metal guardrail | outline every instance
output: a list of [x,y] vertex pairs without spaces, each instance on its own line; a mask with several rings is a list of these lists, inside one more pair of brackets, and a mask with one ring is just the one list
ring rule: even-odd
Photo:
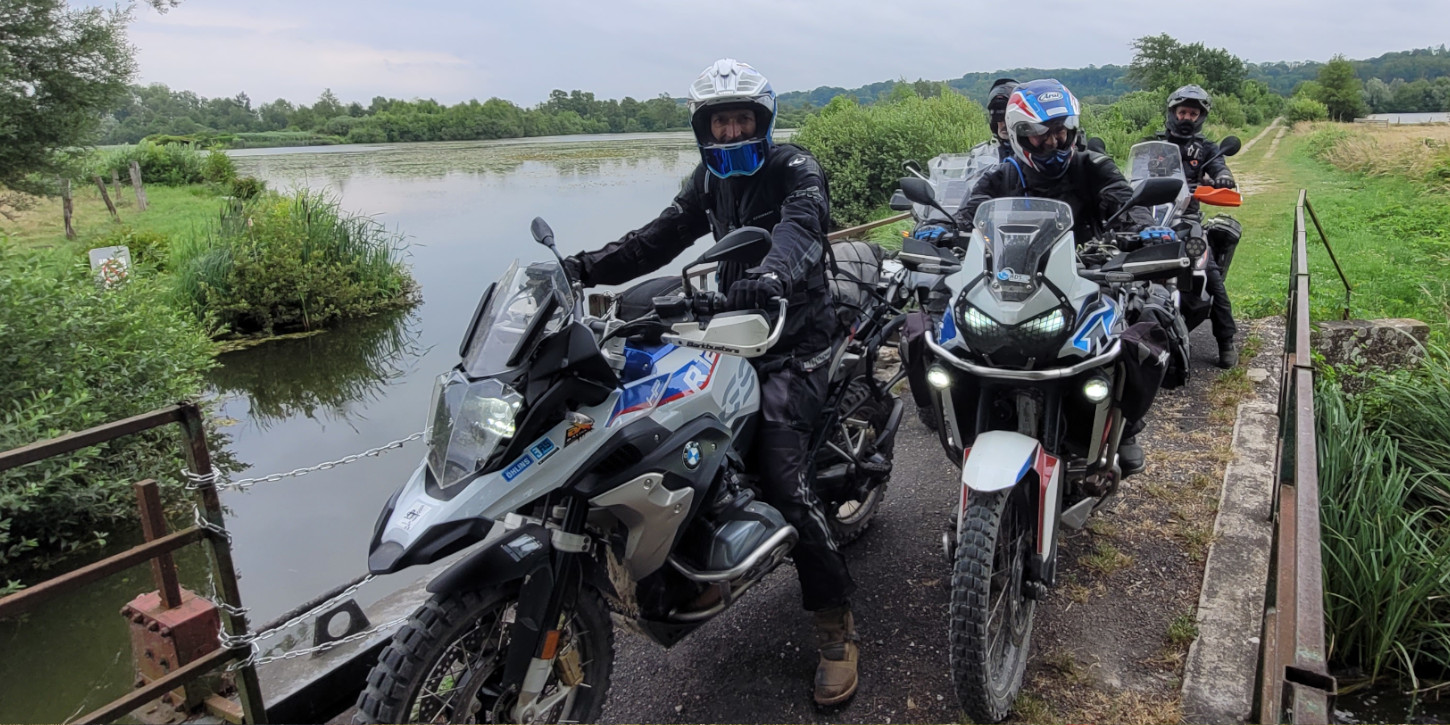
[[[1307,229],[1305,223],[1305,213],[1312,221],[1345,289],[1345,300],[1340,319],[1349,320],[1352,287],[1337,259],[1321,224],[1308,199],[1306,190],[1301,189],[1296,207],[1295,236],[1296,249],[1303,248],[1307,249]],[[1303,268],[1303,274],[1308,275],[1307,266]]]
[[[1309,209],[1305,192],[1301,190],[1296,211],[1291,262],[1283,370],[1278,408],[1280,427],[1276,459],[1278,485],[1274,502],[1274,532],[1261,651],[1258,714],[1259,723],[1329,723],[1331,702],[1338,689],[1334,678],[1328,674],[1325,650],[1324,603],[1319,508],[1319,491],[1310,318],[1310,288],[1305,211]],[[1346,313],[1350,286],[1341,269],[1339,274],[1346,287]]]
[[[0,619],[20,615],[94,582],[148,561],[152,561],[161,595],[168,604],[181,600],[170,553],[194,542],[206,540],[218,581],[219,608],[225,614],[226,630],[233,637],[246,636],[248,624],[241,600],[221,505],[214,482],[208,478],[195,488],[201,502],[197,525],[165,535],[153,482],[141,482],[137,487],[143,523],[148,535],[145,543],[0,599]],[[0,472],[170,424],[181,425],[188,468],[198,476],[213,471],[200,410],[195,404],[184,403],[0,453]],[[246,723],[262,723],[268,721],[255,668],[245,661],[251,650],[226,648],[219,644],[216,649],[71,722],[75,723],[109,722],[121,718],[131,711],[225,665],[236,662],[236,686]]]

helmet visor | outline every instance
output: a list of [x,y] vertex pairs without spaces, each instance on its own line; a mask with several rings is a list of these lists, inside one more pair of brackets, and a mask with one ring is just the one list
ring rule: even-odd
[[733,176],[754,174],[764,164],[767,143],[763,138],[734,144],[705,146],[701,149],[704,161],[709,171],[721,178]]

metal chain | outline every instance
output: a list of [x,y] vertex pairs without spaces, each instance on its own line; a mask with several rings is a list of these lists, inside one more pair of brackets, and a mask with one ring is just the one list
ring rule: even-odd
[[331,641],[309,648],[289,651],[279,655],[267,656],[259,656],[255,642],[253,646],[253,654],[245,660],[235,664],[228,668],[230,670],[247,665],[257,666],[276,661],[298,658],[324,652],[343,645],[366,638],[377,633],[401,624],[407,621],[407,617],[402,617],[336,640]]
[[285,473],[278,473],[262,477],[245,478],[235,481],[223,480],[221,472],[214,468],[209,473],[199,474],[182,468],[181,474],[187,479],[186,489],[193,490],[208,485],[214,485],[221,490],[244,490],[258,483],[276,482],[291,477],[298,477],[314,472],[352,463],[367,457],[376,457],[389,450],[401,447],[407,443],[422,438],[424,433],[418,432],[402,439],[333,461],[324,462],[313,466],[295,469]]
[[204,516],[200,507],[193,503],[194,519],[194,523],[197,527],[211,532],[225,539],[229,546],[233,540],[232,534],[225,528],[210,521]]

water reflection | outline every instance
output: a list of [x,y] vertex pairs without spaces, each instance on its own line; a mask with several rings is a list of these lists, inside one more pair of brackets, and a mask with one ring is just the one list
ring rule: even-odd
[[250,421],[263,430],[280,421],[299,415],[313,420],[320,416],[350,422],[381,396],[391,382],[404,378],[414,370],[423,351],[418,345],[422,322],[414,309],[405,309],[347,322],[320,334],[276,341],[222,355],[219,366],[208,374],[210,384],[223,396],[244,395],[249,403]]
[[321,147],[314,153],[257,149],[231,152],[258,176],[295,183],[326,183],[340,189],[347,179],[360,175],[441,180],[456,174],[474,176],[548,173],[557,176],[585,177],[608,173],[614,168],[634,170],[642,164],[659,164],[668,172],[684,173],[693,168],[693,159],[682,159],[680,152],[694,149],[690,133],[567,137],[567,141],[556,139],[515,139],[491,141],[416,143],[391,146],[368,145]]

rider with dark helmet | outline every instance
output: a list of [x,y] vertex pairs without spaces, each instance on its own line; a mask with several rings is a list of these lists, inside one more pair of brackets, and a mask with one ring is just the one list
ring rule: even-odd
[[992,136],[999,144],[999,160],[1005,161],[1014,154],[1006,131],[1005,116],[1007,104],[1009,98],[1018,85],[1018,81],[1010,78],[1001,78],[994,81],[988,93],[986,106],[988,114],[989,126]]
[[[1104,223],[1128,201],[1133,191],[1110,157],[1081,147],[1081,106],[1071,92],[1058,81],[1049,79],[1021,83],[1010,96],[1004,118],[1013,156],[985,173],[978,181],[965,205],[954,214],[959,229],[970,230],[978,207],[990,199],[1006,197],[1038,197],[1056,199],[1069,205],[1073,213],[1075,238],[1080,244],[1108,232]],[[1162,381],[1163,371],[1149,354],[1124,354],[1124,364],[1129,368],[1123,398],[1125,426],[1119,452],[1124,475],[1135,474],[1145,468],[1144,452],[1135,437]],[[1117,218],[1115,225],[1125,231],[1138,230],[1138,243],[1175,239],[1173,230],[1154,226],[1148,210],[1135,206]],[[961,246],[969,237],[963,233],[955,241]]]
[[[1174,91],[1168,99],[1164,131],[1154,137],[1179,145],[1185,175],[1189,183],[1222,188],[1235,188],[1236,183],[1216,143],[1203,136],[1202,129],[1212,107],[1211,96],[1199,85],[1186,85]],[[1223,280],[1224,271],[1211,259],[1207,272],[1207,289],[1212,301],[1210,315],[1214,335],[1218,343],[1219,367],[1230,368],[1237,364],[1238,354],[1234,346],[1236,331],[1231,304]],[[1189,202],[1185,213],[1195,215],[1200,214],[1198,201]]]
[[821,504],[808,481],[810,437],[827,395],[830,346],[838,325],[827,284],[826,253],[829,206],[825,176],[812,154],[797,146],[773,143],[771,134],[776,116],[776,97],[767,79],[747,64],[723,58],[704,70],[689,88],[690,123],[703,159],[674,200],[655,220],[596,251],[577,254],[563,261],[569,275],[585,284],[620,284],[663,267],[707,232],[717,239],[745,225],[771,229],[774,247],[758,266],[721,262],[718,282],[732,309],[774,309],[777,297],[788,300],[786,330],[766,355],[752,359],[760,379],[760,426],[751,450],[763,495],[798,532],[800,539],[792,554],[801,587],[804,608],[813,612],[820,652],[813,699],[822,706],[843,703],[856,691],[858,649],[849,597],[855,588],[844,558],[838,550]]

